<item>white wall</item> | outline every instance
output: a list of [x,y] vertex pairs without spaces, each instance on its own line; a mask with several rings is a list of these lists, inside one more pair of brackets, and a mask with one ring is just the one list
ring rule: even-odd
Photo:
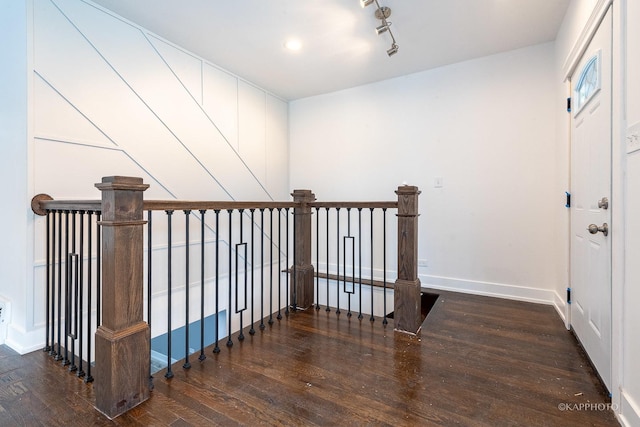
[[[640,336],[637,331],[640,319],[640,261],[640,151],[627,150],[626,163],[627,170],[626,193],[627,200],[626,213],[626,266],[623,299],[622,331],[623,339],[621,386],[621,417],[630,426],[640,426],[640,370],[637,363],[640,358]],[[626,40],[627,44],[626,57],[626,124],[628,128],[625,137],[640,138],[640,81],[638,77],[640,73],[640,2],[629,0],[626,3],[627,14],[626,27]],[[633,140],[637,147],[638,140]]]
[[[26,3],[17,1],[1,1],[0,6],[0,36],[2,40],[0,47],[0,81],[2,81],[0,96],[0,180],[3,184],[0,193],[2,204],[0,211],[0,222],[3,226],[3,243],[0,247],[0,302],[12,302],[13,313],[6,323],[12,322],[16,328],[24,333],[29,311],[25,305],[28,297],[26,284],[28,277],[28,250],[30,241],[27,188],[27,129],[27,71],[28,61],[27,38],[28,24]],[[0,326],[0,344],[5,341],[6,324]]]
[[[404,182],[421,187],[420,212],[419,258],[429,265],[419,271],[423,285],[549,303],[553,302],[559,278],[555,267],[560,239],[554,226],[554,206],[564,201],[555,194],[557,177],[555,127],[554,44],[543,44],[330,94],[295,101],[290,104],[291,187],[312,189],[319,199],[395,200],[395,188]],[[434,188],[435,177],[443,177],[443,188]]]
[[[119,17],[89,2],[73,0],[34,1],[32,26],[23,9],[21,20],[6,19],[13,27],[16,51],[11,52],[22,65],[2,72],[14,74],[6,78],[14,83],[16,101],[10,108],[13,120],[11,156],[0,156],[7,164],[2,173],[19,179],[21,187],[11,188],[17,207],[8,211],[17,215],[5,223],[15,224],[19,247],[3,245],[3,250],[26,255],[12,271],[15,277],[3,273],[0,279],[0,294],[9,297],[17,321],[10,325],[7,343],[22,353],[42,346],[44,339],[44,220],[29,213],[28,202],[34,194],[45,192],[58,199],[101,198],[94,186],[104,176],[117,175],[138,176],[151,186],[145,193],[146,198],[210,200],[290,200],[287,167],[288,157],[288,111],[286,102]],[[33,50],[33,66],[27,70],[26,57]],[[35,243],[31,253],[26,246],[35,231]],[[3,2],[18,10],[19,2]],[[26,96],[27,80],[32,91],[31,97]],[[152,250],[163,251],[159,241]]]

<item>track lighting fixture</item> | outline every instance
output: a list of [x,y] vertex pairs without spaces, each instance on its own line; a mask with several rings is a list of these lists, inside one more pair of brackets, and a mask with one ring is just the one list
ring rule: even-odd
[[360,0],[360,3],[363,8],[375,2],[377,8],[374,14],[377,19],[381,20],[381,24],[375,28],[376,34],[380,35],[383,33],[388,32],[391,37],[392,41],[391,48],[387,50],[388,56],[394,56],[398,51],[398,46],[396,42],[395,38],[390,28],[391,22],[386,20],[391,16],[391,8],[384,6],[380,6],[378,0]]

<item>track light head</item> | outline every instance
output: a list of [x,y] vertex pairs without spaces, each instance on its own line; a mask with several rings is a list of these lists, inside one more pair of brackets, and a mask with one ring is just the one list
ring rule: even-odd
[[396,54],[398,51],[398,45],[394,43],[393,43],[390,49],[387,50],[387,52],[388,56],[392,56]]
[[372,4],[374,0],[360,0],[360,4],[363,8]]
[[376,34],[378,34],[379,35],[389,30],[389,26],[392,24],[389,22],[387,22],[375,28]]

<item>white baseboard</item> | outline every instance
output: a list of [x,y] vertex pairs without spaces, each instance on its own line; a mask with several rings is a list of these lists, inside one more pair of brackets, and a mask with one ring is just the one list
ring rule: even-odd
[[551,305],[556,306],[556,301],[557,297],[556,292],[548,289],[532,288],[506,284],[476,281],[437,276],[423,275],[419,275],[422,287],[494,297],[523,301]]
[[44,340],[45,332],[44,328],[40,328],[28,332],[9,323],[7,337],[4,344],[6,345],[21,355],[29,353],[38,350],[42,350],[44,346]]
[[625,390],[621,390],[620,406],[616,412],[617,417],[620,422],[623,426],[630,427],[640,426],[640,405],[637,404],[634,399],[625,392]]
[[564,324],[567,329],[570,329],[569,316],[568,309],[569,311],[569,306],[563,297],[556,292],[554,292],[554,300],[553,305]]

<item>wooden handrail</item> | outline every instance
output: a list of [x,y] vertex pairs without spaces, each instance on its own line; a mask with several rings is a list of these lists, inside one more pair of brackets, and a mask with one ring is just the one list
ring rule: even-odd
[[[246,210],[255,209],[290,209],[298,207],[299,203],[291,201],[282,202],[276,201],[196,201],[171,200],[144,200],[142,209],[146,211],[181,210],[215,210],[242,209]],[[38,200],[34,199],[34,212],[37,208],[39,215],[44,215],[46,210],[91,211],[97,212],[101,210],[101,200],[64,200],[44,199]],[[385,208],[398,209],[398,201],[340,201],[338,202],[312,202],[307,205],[312,208],[325,208],[380,209]]]
[[376,201],[364,202],[346,201],[344,202],[317,202],[309,203],[309,206],[313,208],[345,208],[364,209],[371,208],[378,209],[384,208],[395,209],[399,206],[397,201]]
[[42,213],[36,212],[38,215],[45,215],[47,210],[70,211],[86,211],[101,212],[101,200],[41,200],[37,202]]
[[279,209],[296,208],[298,204],[290,201],[286,202],[281,202],[271,201],[267,202],[261,201],[191,201],[157,200],[145,200],[143,206],[143,210],[147,211],[180,210],[219,210],[238,209],[248,210],[253,209],[257,210],[262,209],[281,208]]

